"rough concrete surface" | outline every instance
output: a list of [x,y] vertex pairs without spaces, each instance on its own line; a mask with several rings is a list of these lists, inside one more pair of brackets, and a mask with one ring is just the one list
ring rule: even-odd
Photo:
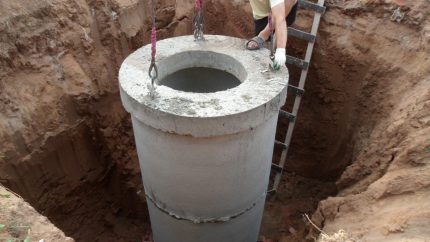
[[148,88],[151,83],[151,79],[148,74],[150,60],[144,56],[150,49],[150,45],[141,48],[128,57],[120,68],[119,75],[121,95],[125,108],[136,117],[152,127],[179,134],[206,137],[239,132],[260,125],[263,121],[272,117],[284,103],[288,81],[288,72],[286,68],[278,72],[270,72],[268,62],[255,61],[268,56],[268,50],[263,50],[256,52],[246,52],[243,44],[244,40],[222,36],[206,36],[206,42],[196,42],[192,36],[185,36],[159,41],[158,46],[158,62],[161,80],[165,76],[188,67],[196,66],[216,68],[233,74],[241,80],[242,84],[232,89],[211,93],[191,93],[175,90],[163,85],[156,87],[156,97],[152,98]]

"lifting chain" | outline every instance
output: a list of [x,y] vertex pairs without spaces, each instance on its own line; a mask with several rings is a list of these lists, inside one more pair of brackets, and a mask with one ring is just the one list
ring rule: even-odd
[[195,40],[198,41],[204,40],[203,27],[204,27],[203,8],[203,0],[196,0],[195,7],[196,12],[193,20],[193,24],[194,28],[193,32]]
[[150,96],[153,97],[155,93],[155,85],[154,87],[155,82],[158,77],[158,69],[156,63],[156,44],[157,40],[156,31],[156,0],[152,0],[152,20],[151,41],[152,46],[151,51],[151,63],[149,69],[148,74],[151,79],[151,85],[149,88],[150,92]]

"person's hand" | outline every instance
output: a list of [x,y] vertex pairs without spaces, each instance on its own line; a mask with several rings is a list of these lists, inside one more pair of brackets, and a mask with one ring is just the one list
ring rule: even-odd
[[281,67],[285,65],[286,59],[286,49],[284,48],[277,48],[275,54],[274,59],[272,64],[272,68],[275,70],[279,70]]

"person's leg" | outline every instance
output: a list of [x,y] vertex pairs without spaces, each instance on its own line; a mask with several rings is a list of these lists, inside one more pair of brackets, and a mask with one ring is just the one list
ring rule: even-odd
[[254,19],[255,29],[255,36],[257,36],[261,33],[260,32],[264,30],[267,25],[268,21],[268,18],[266,17],[261,19],[255,20]]
[[291,8],[289,12],[288,11],[286,15],[287,17],[287,26],[290,26],[295,23],[297,11],[298,5],[297,1]]
[[[270,29],[268,26],[268,17],[266,17],[258,20],[254,20],[255,28],[255,35],[260,37],[265,41],[267,41],[269,39],[271,32],[270,34]],[[258,47],[257,43],[256,43],[252,41],[248,43],[248,48],[249,48],[253,49]]]

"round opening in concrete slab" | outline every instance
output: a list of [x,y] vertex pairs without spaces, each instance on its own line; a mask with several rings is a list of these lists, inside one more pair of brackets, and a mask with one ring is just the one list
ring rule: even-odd
[[227,90],[238,86],[245,80],[247,75],[244,67],[235,59],[227,55],[209,51],[184,51],[166,58],[160,64],[160,73],[164,73],[162,77],[161,75],[159,85],[163,85],[179,91],[199,93],[209,93]]
[[[119,71],[120,92],[123,103],[127,111],[131,113],[141,122],[153,128],[180,135],[190,135],[194,137],[210,137],[241,133],[255,128],[279,113],[279,109],[283,104],[286,97],[289,77],[288,70],[284,68],[276,72],[268,70],[268,60],[269,50],[265,49],[253,52],[245,49],[243,45],[244,40],[227,36],[211,35],[206,35],[206,41],[194,41],[194,36],[184,36],[165,39],[157,43],[158,53],[157,64],[159,73],[154,91],[151,87],[151,79],[148,73],[151,63],[148,53],[151,53],[151,45],[147,45],[137,50],[125,59]],[[203,93],[177,90],[163,84],[163,80],[174,73],[188,69],[195,70],[195,68],[208,68],[229,73],[241,83],[233,88],[218,85],[222,91],[211,90],[206,86]],[[178,85],[184,90],[184,85]],[[205,72],[204,76],[211,76]]]
[[176,90],[188,92],[205,93],[215,92],[219,91],[223,91],[238,86],[241,82],[233,75],[227,72],[218,69],[205,67],[193,67],[191,68],[183,69],[176,72],[165,77],[160,83],[160,85],[164,85]]

